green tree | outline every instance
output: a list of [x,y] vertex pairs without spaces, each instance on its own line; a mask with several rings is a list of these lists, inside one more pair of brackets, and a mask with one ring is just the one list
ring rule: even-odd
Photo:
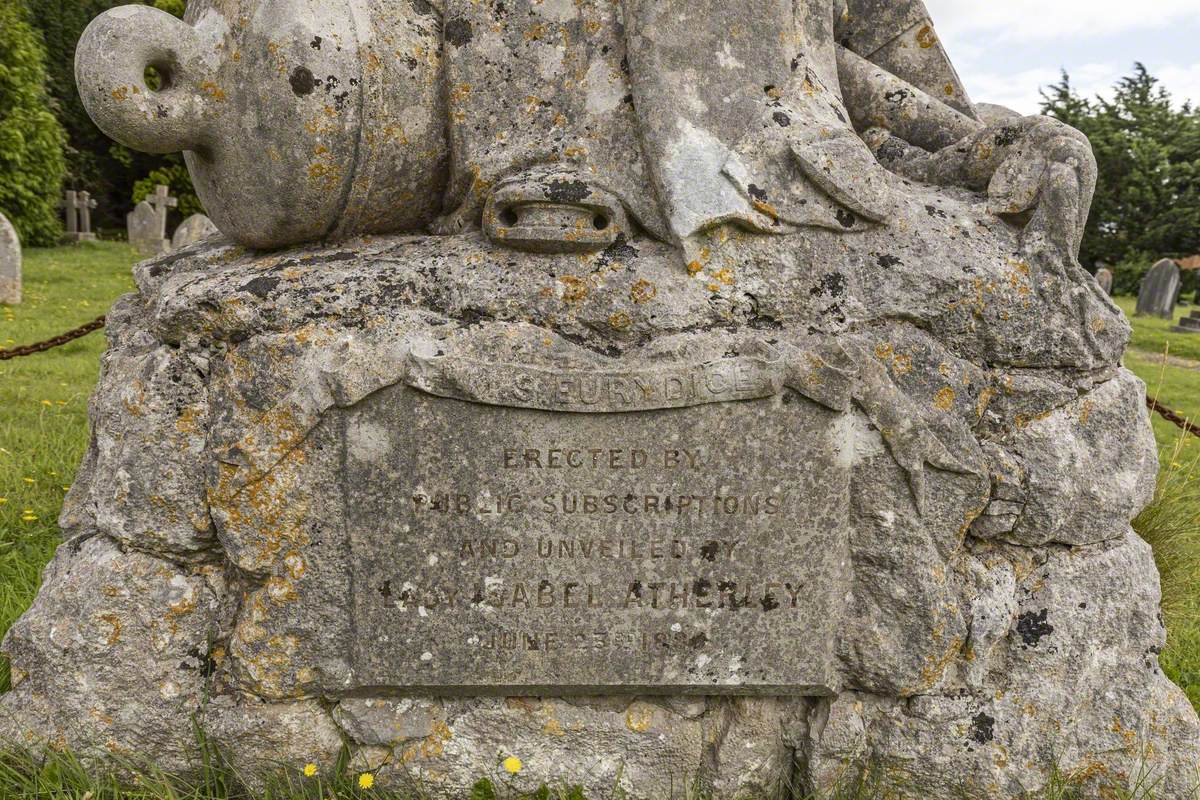
[[1043,112],[1069,123],[1089,136],[1099,165],[1099,185],[1084,240],[1082,258],[1085,263],[1150,263],[1157,258],[1185,256],[1200,253],[1200,114],[1188,104],[1176,105],[1168,91],[1139,63],[1132,74],[1116,84],[1111,99],[1080,97],[1064,72],[1062,80],[1043,93]]
[[45,53],[38,32],[27,23],[24,11],[18,0],[0,0],[0,208],[11,221],[26,244],[38,246],[55,244],[61,235],[57,206],[65,168],[63,153],[64,133],[55,116],[47,108]]
[[[72,188],[89,190],[100,201],[96,215],[99,224],[111,227],[124,228],[124,214],[135,205],[135,185],[158,170],[182,169],[182,158],[178,156],[157,156],[134,152],[112,141],[98,129],[87,114],[79,97],[74,76],[74,57],[76,44],[90,21],[110,8],[128,3],[132,0],[26,0],[32,23],[42,31],[48,52],[49,88],[56,102],[55,110],[68,134],[68,183]],[[184,0],[146,0],[145,3],[182,17]],[[181,185],[172,187],[181,198],[195,196],[189,179]]]

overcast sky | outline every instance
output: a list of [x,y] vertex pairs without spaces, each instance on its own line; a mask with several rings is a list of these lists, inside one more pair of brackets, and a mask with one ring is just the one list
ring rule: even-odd
[[1114,82],[1131,71],[1135,61],[1142,61],[1179,101],[1189,99],[1200,104],[1200,0],[926,0],[938,31],[974,101],[1000,103],[1027,114],[1039,111],[1039,88],[1057,81],[1063,67],[1083,94],[1107,93]]

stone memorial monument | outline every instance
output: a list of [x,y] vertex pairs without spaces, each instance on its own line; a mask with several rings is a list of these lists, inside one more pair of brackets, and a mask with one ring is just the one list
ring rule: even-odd
[[[1150,775],[1161,798],[1184,798],[1198,772],[1200,721],[1157,664],[1165,639],[1155,561],[1129,523],[1153,497],[1158,459],[1140,382],[1120,365],[1131,329],[1076,257],[1097,174],[1087,139],[1055,120],[989,111],[984,122],[961,87],[920,1],[681,0],[323,3],[320,12],[253,14],[259,0],[192,0],[183,22],[143,5],[109,10],[84,33],[76,71],[88,111],[119,142],[155,152],[183,149],[202,200],[226,237],[137,266],[137,289],[110,312],[103,375],[92,402],[93,440],[60,518],[66,536],[34,605],[5,638],[15,688],[0,700],[0,736],[187,771],[197,765],[193,720],[246,777],[313,762],[328,770],[342,750],[379,780],[454,797],[516,757],[515,789],[573,783],[592,796],[672,797],[697,784],[711,797],[788,796],[879,769],[901,798],[1022,798],[1063,770],[1098,794]],[[171,54],[167,88],[151,92],[142,75]]]
[[18,235],[8,219],[0,212],[0,304],[16,305],[22,302],[22,252]]
[[64,194],[63,206],[65,214],[66,229],[65,240],[72,243],[96,240],[96,235],[92,232],[91,219],[91,211],[97,207],[97,203],[87,191],[68,190]]
[[1102,290],[1111,297],[1113,289],[1113,284],[1114,276],[1112,270],[1106,267],[1102,267],[1096,273],[1096,280]]
[[199,242],[219,232],[214,223],[206,216],[202,214],[194,214],[186,219],[176,230],[171,240],[171,249],[176,250]]
[[1162,259],[1154,265],[1141,281],[1136,308],[1136,315],[1151,315],[1166,319],[1173,319],[1181,288],[1181,277],[1178,265],[1172,259]]

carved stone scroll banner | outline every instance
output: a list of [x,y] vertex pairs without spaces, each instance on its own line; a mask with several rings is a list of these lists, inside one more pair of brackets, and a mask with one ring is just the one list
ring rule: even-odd
[[565,415],[440,399],[397,385],[338,415],[344,444],[342,486],[349,537],[353,640],[352,687],[402,687],[487,694],[636,692],[829,694],[836,690],[832,670],[833,627],[848,586],[845,579],[849,469],[843,450],[843,418],[790,392],[769,400],[625,414]]
[[570,412],[620,412],[689,407],[711,403],[760,399],[778,394],[784,387],[786,375],[781,356],[764,343],[758,346],[763,355],[720,359],[698,364],[669,364],[637,370],[604,371],[551,369],[518,364],[486,364],[474,358],[450,355],[426,357],[414,349],[408,383],[431,394],[503,406]]

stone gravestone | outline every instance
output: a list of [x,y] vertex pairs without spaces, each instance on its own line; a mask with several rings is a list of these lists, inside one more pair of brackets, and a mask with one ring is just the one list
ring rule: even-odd
[[1137,315],[1151,315],[1172,320],[1181,287],[1180,269],[1172,259],[1163,259],[1156,263],[1149,271],[1141,282],[1136,309]]
[[[1154,556],[1129,523],[1153,497],[1158,460],[1142,383],[1120,365],[1128,327],[1069,250],[1096,177],[1088,147],[1054,119],[979,121],[916,1],[839,17],[835,32],[775,3],[651,0],[572,5],[524,1],[500,17],[489,4],[410,5],[400,14],[291,16],[247,14],[243,25],[206,6],[166,32],[154,10],[133,6],[101,15],[78,46],[83,102],[107,133],[158,151],[235,141],[189,163],[207,209],[241,249],[210,243],[135,267],[138,292],[120,301],[93,406],[95,435],[61,515],[66,537],[33,606],[4,639],[16,685],[0,702],[0,737],[103,757],[133,752],[175,772],[198,768],[194,724],[249,778],[314,762],[328,771],[348,746],[355,769],[451,798],[519,758],[513,791],[577,784],[590,796],[669,797],[690,785],[715,798],[786,795],[879,770],[896,798],[1018,798],[1044,788],[1059,771],[1087,776],[1087,797],[1127,791],[1138,778],[1167,798],[1185,797],[1200,759],[1200,719],[1156,663],[1165,641]],[[155,98],[113,97],[117,76],[142,73],[141,31],[159,31],[187,74],[225,89]],[[549,24],[565,32],[558,51],[588,83],[546,84],[541,41]],[[911,179],[905,141],[958,159]],[[374,42],[418,48],[430,57],[392,73]],[[243,56],[222,60],[194,45],[217,35]],[[1000,223],[989,209],[1033,211],[1025,228]],[[979,180],[1011,157],[1054,168],[1006,167],[1006,180]],[[288,96],[268,94],[279,59],[287,58]],[[896,131],[897,140],[860,139],[867,123]],[[357,76],[318,92],[316,76]]]
[[127,216],[127,225],[129,242],[141,256],[157,255],[171,248],[165,237],[165,226],[159,214],[149,202],[143,200]]
[[1111,295],[1113,290],[1113,272],[1107,267],[1099,269],[1096,273],[1096,280],[1100,287],[1106,294]]
[[220,232],[208,217],[202,214],[194,214],[186,219],[176,230],[172,238],[171,249],[176,250],[199,242],[210,236]]
[[12,305],[19,304],[22,299],[22,255],[20,243],[17,233],[7,218],[0,212],[0,303]]
[[62,206],[65,212],[66,228],[65,240],[69,242],[76,243],[86,241],[94,241],[96,236],[91,229],[91,211],[97,207],[97,203],[87,191],[69,190],[65,192]]

